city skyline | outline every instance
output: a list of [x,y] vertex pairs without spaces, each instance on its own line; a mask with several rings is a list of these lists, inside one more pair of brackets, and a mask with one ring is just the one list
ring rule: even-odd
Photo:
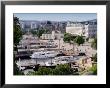
[[95,13],[14,13],[14,16],[19,18],[19,20],[29,20],[44,21],[48,21],[46,20],[53,21],[85,21],[90,20],[97,19],[97,14]]

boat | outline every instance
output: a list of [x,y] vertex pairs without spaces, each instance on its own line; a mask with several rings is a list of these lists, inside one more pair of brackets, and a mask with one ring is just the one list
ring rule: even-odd
[[52,58],[56,56],[57,54],[57,52],[53,51],[42,51],[38,52],[34,52],[30,57],[33,59],[44,58]]

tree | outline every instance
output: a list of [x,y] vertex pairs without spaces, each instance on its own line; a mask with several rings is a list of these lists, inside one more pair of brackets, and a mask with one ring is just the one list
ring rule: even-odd
[[20,18],[14,17],[14,26],[13,24],[14,30],[14,42],[16,52],[17,50],[17,45],[18,45],[20,40],[22,36],[22,32],[20,26],[19,19]]
[[68,64],[60,64],[62,65],[57,65],[55,69],[53,70],[53,74],[56,75],[70,75],[74,73],[73,71]]
[[90,70],[91,71],[93,72],[93,75],[97,75],[97,65],[96,64],[92,66]]
[[74,52],[74,45],[76,36],[73,36],[72,34],[71,38],[71,42],[69,43],[72,43],[73,47],[73,54]]
[[86,38],[86,42],[90,41],[89,40],[89,38]]
[[36,35],[38,33],[34,30],[29,31],[34,35]]
[[66,42],[72,44],[73,44],[73,54],[74,52],[74,41],[76,37],[76,36],[73,35],[68,33],[65,33],[64,36],[64,40],[63,38],[64,42]]
[[[15,17],[13,18],[14,22],[13,20],[14,23],[13,26],[14,31],[13,29],[14,35],[14,47],[15,45],[14,50],[17,51],[18,51],[17,46],[18,45],[20,40],[22,36],[22,32],[20,27],[19,18]],[[24,74],[20,71],[19,70],[19,69],[16,64],[15,61],[15,54],[14,56],[14,75],[22,75]]]
[[95,62],[97,62],[97,52],[93,57],[92,55],[92,60]]
[[52,24],[51,21],[47,21],[47,24],[51,25]]
[[64,36],[63,41],[68,43],[72,43],[70,42],[75,40],[74,39],[77,37],[69,33],[64,33]]
[[75,41],[73,40],[77,37],[73,35],[68,33],[64,33],[64,39],[63,37],[64,42],[70,43],[71,41]]
[[15,62],[14,65],[14,75],[24,75],[24,73],[20,71]]
[[55,69],[43,67],[41,67],[37,70],[39,71],[33,72],[29,72],[28,75],[70,75],[74,74],[74,72],[70,67],[68,64],[59,64],[61,65],[57,65],[55,68]]
[[79,45],[84,43],[85,41],[83,37],[84,36],[80,36],[78,35],[75,39],[74,41]]
[[91,43],[91,47],[95,49],[97,49],[97,38],[94,38],[93,42]]
[[52,69],[51,68],[41,67],[40,67],[36,73],[38,75],[48,75],[52,73]]
[[67,33],[64,33],[64,36],[63,41],[69,43],[70,43],[71,39],[71,34]]
[[40,38],[40,35],[41,37],[44,32],[45,34],[45,30],[41,29],[43,30],[38,30],[37,33],[36,33],[39,38]]
[[33,29],[29,31],[34,35],[37,35],[38,37],[42,36],[43,33],[48,33],[50,31],[47,29],[38,29],[40,30],[36,29]]

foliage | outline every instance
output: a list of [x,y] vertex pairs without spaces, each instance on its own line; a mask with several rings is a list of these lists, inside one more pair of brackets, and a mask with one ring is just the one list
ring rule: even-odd
[[79,45],[84,43],[85,41],[83,37],[84,36],[80,36],[78,35],[75,39],[74,41]]
[[93,57],[92,55],[92,60],[95,62],[97,62],[97,52]]
[[94,39],[91,45],[92,48],[97,49],[97,38],[94,38]]
[[14,75],[24,75],[23,72],[20,71],[15,62],[14,65]]
[[77,37],[75,36],[74,36],[68,33],[66,33],[65,32],[63,41],[69,43],[72,41],[75,41],[73,40]]
[[52,24],[51,21],[47,21],[47,24],[51,25]]
[[89,40],[89,38],[86,38],[87,43]]
[[22,36],[22,32],[20,27],[19,18],[15,17],[14,18],[14,43],[16,47],[18,45],[20,40]]
[[52,69],[51,68],[41,67],[40,67],[37,72],[37,75],[47,75],[51,73],[52,71]]
[[34,30],[31,30],[31,32],[34,36],[35,35],[38,33]]
[[39,71],[33,72],[28,73],[28,75],[71,75],[75,73],[73,71],[68,64],[64,64],[62,65],[57,65],[55,69],[43,67],[41,67],[37,70]]
[[24,35],[28,32],[23,30],[22,33],[22,35]]
[[[37,29],[31,29],[30,31],[33,35],[37,35],[38,37],[42,36],[43,33],[48,33],[50,31],[47,29],[41,29],[35,28]],[[27,31],[23,31],[23,34],[27,33],[25,32]]]
[[71,35],[69,33],[65,33],[64,36],[64,40],[63,38],[64,42],[70,42]]
[[45,30],[43,29],[39,30],[36,32],[36,33],[39,38],[40,38],[40,35],[41,37],[44,32],[45,34]]
[[94,64],[90,70],[91,71],[93,72],[93,75],[97,75],[97,65],[95,63],[95,66]]
[[75,73],[73,71],[68,64],[60,64],[62,65],[57,65],[55,69],[53,71],[53,75],[67,75]]

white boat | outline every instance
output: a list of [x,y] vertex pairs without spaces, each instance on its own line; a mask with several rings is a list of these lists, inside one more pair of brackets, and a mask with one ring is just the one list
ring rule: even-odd
[[57,54],[57,52],[53,51],[42,51],[38,52],[34,52],[30,57],[33,59],[42,58],[51,58],[56,56]]
[[73,56],[58,56],[60,57],[55,57],[54,61],[53,59],[53,63],[59,64],[58,63],[62,64],[71,62],[72,60],[73,62]]
[[68,60],[73,59],[73,56],[58,56],[60,57],[55,57],[55,60]]
[[55,66],[55,64],[51,62],[46,62],[45,65],[48,66]]

